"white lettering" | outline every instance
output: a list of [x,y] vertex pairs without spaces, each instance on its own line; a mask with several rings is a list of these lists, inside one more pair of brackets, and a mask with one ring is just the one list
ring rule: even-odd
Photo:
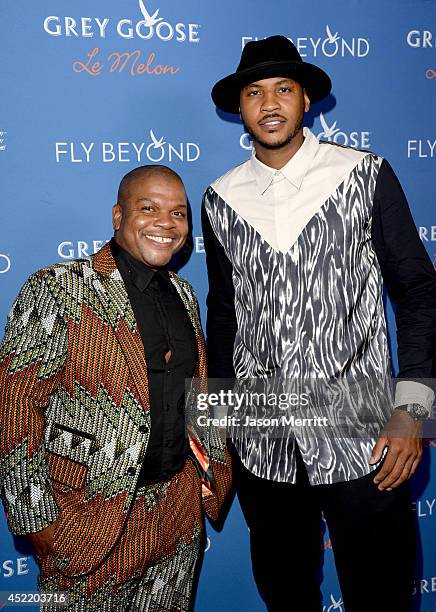
[[[55,16],[49,16],[45,18],[43,26],[45,31],[49,34],[53,36],[61,36],[62,30],[61,32],[61,27],[59,22],[59,18]],[[56,22],[56,27],[55,25],[54,29],[50,29],[49,27],[52,22]]]
[[95,18],[95,20],[99,29],[100,35],[101,38],[105,38],[105,31],[107,26],[109,22],[109,18],[105,18],[102,20],[98,19],[100,18]]
[[421,240],[424,241],[428,241],[427,235],[428,231],[426,227],[420,226],[419,229],[419,235]]
[[180,143],[179,147],[179,151],[177,151],[173,145],[169,144],[169,148],[168,153],[170,162],[173,161],[173,156],[172,158],[173,153],[176,157],[178,157],[182,162],[184,158],[183,151],[183,143]]
[[[179,42],[183,42],[186,40],[185,25],[181,23],[177,23],[175,27],[176,35],[176,40]],[[191,25],[195,25],[193,24],[189,24],[189,36],[191,33]],[[190,38],[190,42],[193,42],[191,39]],[[194,42],[198,42],[199,41],[194,41]]]
[[[146,40],[151,39],[154,33],[154,30],[152,26],[147,26],[146,22],[145,21],[141,21],[136,24],[136,26],[135,30],[138,36],[143,39]],[[144,25],[148,30],[146,33],[142,33],[142,28]]]
[[[58,246],[58,255],[61,257],[65,259],[72,259],[74,256],[74,251],[72,247],[72,242],[61,242]],[[69,247],[69,248],[67,252],[64,251],[65,247]]]
[[[172,26],[168,23],[163,21],[159,23],[156,27],[156,33],[159,39],[163,41],[167,41],[171,40],[174,36],[174,30]],[[163,31],[167,30],[166,31],[166,35]]]
[[55,143],[56,158],[56,162],[59,163],[60,159],[60,157],[59,159],[60,154],[66,155],[67,151],[66,149],[64,150],[60,148],[62,147],[66,147],[68,143],[64,142]]
[[[123,19],[118,22],[117,27],[117,31],[118,35],[124,38],[128,39],[133,38],[133,29],[131,26],[132,22],[128,19]],[[129,25],[129,26],[126,31],[122,27],[127,24]]]
[[81,163],[84,161],[80,158],[75,158],[74,153],[74,143],[70,143],[70,154],[71,162],[74,163]]
[[363,38],[358,38],[358,57],[365,57],[368,55],[369,51],[369,42],[367,39]]
[[196,236],[194,239],[195,248],[195,252],[198,253],[204,253],[205,251],[204,244],[204,240],[203,236]]
[[423,34],[422,45],[424,48],[428,47],[432,47],[432,35],[430,31],[423,31]]
[[[198,145],[194,143],[187,143],[186,146],[186,161],[190,162],[194,162],[198,160],[200,156],[200,149]],[[191,150],[195,151],[193,152],[195,153],[191,154]]]
[[417,30],[413,30],[408,33],[407,38],[407,43],[412,47],[419,47],[420,45],[420,32]]
[[92,20],[91,18],[82,17],[81,19],[82,31],[82,36],[85,37],[93,37],[94,35],[91,24]]
[[77,257],[79,258],[88,256],[88,245],[86,242],[82,241],[78,241],[77,244]]
[[74,18],[70,17],[65,17],[65,34],[68,38],[72,35],[78,37],[79,35],[75,29],[77,24]]
[[408,144],[407,155],[409,159],[412,155],[412,151],[416,151],[417,140],[408,140]]
[[118,143],[118,161],[121,162],[130,162],[130,157],[124,158],[123,155],[128,155],[129,153],[129,143]]
[[189,40],[192,43],[199,43],[200,39],[199,35],[199,31],[200,25],[198,24],[191,24],[191,22],[188,26]]
[[0,272],[0,274],[6,273],[10,270],[11,266],[11,261],[8,255],[4,254],[0,254],[0,261],[3,260],[4,260],[4,267],[1,267]]
[[136,144],[137,143],[132,143],[132,145],[136,152],[137,156],[137,160],[139,163],[141,154],[143,147],[144,149],[145,143],[141,143],[141,146],[138,148]]
[[82,142],[81,145],[83,149],[85,152],[86,158],[86,160],[89,164],[90,160],[90,153],[94,146],[94,142],[90,143],[89,147],[87,148],[85,143]]
[[240,138],[240,147],[246,150],[251,150],[252,148],[252,141],[250,135],[247,133],[243,133]]
[[[147,156],[150,161],[159,162],[163,159],[165,155],[165,151],[163,146],[155,146],[153,142],[147,146],[146,153]],[[159,153],[154,158],[151,154],[151,151],[155,150],[153,151],[159,151]]]
[[93,242],[93,253],[95,253],[103,246],[104,242],[105,241],[95,240]]
[[17,558],[17,575],[25,575],[29,573],[29,569],[27,563],[28,557],[20,557],[22,558]]
[[8,560],[3,562],[2,567],[4,571],[3,575],[6,579],[7,578],[11,577],[14,573],[13,562],[12,560]]
[[108,143],[104,142],[102,144],[103,163],[109,162],[113,162],[115,159],[114,148],[112,143]]

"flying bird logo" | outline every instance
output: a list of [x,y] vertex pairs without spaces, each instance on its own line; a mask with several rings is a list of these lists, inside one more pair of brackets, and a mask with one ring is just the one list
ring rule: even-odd
[[334,35],[333,35],[328,25],[327,24],[326,29],[327,36],[329,43],[333,44],[339,40],[339,35],[337,31]]
[[166,142],[163,137],[159,139],[156,137],[152,129],[150,129],[150,137],[152,141],[153,147],[155,149],[163,147],[166,143]]
[[324,136],[325,138],[330,139],[335,133],[339,132],[339,128],[336,128],[337,122],[336,120],[331,127],[328,125],[324,116],[322,112],[320,114],[320,120],[323,130],[319,135],[320,137]]
[[143,0],[139,0],[139,6],[142,14],[144,18],[144,22],[146,26],[151,28],[159,22],[163,20],[163,18],[162,17],[158,17],[159,11],[159,9],[156,10],[153,15],[150,15],[147,10],[144,4]]
[[343,607],[343,602],[341,597],[337,600],[336,601],[334,597],[331,593],[330,597],[332,604],[328,607],[327,612],[333,612],[334,610],[338,612],[342,612],[343,610],[342,605]]

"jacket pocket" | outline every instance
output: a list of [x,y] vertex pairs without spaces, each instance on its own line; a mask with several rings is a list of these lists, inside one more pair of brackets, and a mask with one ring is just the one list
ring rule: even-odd
[[84,464],[75,461],[65,456],[54,453],[50,451],[46,451],[46,458],[49,468],[50,479],[54,481],[65,485],[73,489],[80,490],[85,486],[86,478],[88,470],[88,466]]

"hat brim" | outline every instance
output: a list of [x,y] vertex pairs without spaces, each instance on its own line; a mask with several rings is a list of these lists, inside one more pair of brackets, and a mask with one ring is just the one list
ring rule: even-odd
[[217,82],[211,91],[212,99],[216,106],[223,111],[231,113],[239,113],[240,101],[240,93],[243,87],[258,80],[275,77],[286,77],[294,80],[304,87],[311,102],[314,103],[326,97],[331,91],[331,81],[328,75],[320,68],[310,63],[302,62],[283,61],[281,62],[265,62],[248,69],[239,71],[224,78]]

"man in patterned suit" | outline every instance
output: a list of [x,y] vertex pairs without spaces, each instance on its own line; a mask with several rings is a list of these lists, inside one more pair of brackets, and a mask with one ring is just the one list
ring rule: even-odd
[[[346,612],[410,611],[414,563],[414,525],[407,481],[416,470],[422,451],[422,420],[429,416],[434,396],[428,380],[434,376],[436,336],[436,275],[417,233],[401,187],[388,162],[375,154],[319,141],[302,122],[311,104],[330,94],[331,79],[316,66],[303,62],[295,46],[286,37],[276,36],[246,44],[237,71],[216,84],[211,95],[218,108],[229,113],[240,113],[254,146],[252,158],[229,171],[207,189],[203,204],[203,229],[209,277],[207,333],[209,377],[282,381],[282,385],[309,388],[310,404],[296,413],[308,417],[309,426],[286,424],[287,429],[252,430],[242,427],[232,431],[238,496],[249,527],[253,568],[258,587],[270,611],[299,610],[315,612],[322,610],[320,594],[321,510],[327,520]],[[383,283],[397,306],[399,376],[394,395],[383,301]],[[309,425],[319,419],[328,417],[327,427]]]
[[114,238],[92,257],[54,265],[34,273],[26,282],[11,311],[0,352],[1,493],[11,532],[30,537],[40,564],[39,590],[68,593],[70,610],[188,610],[203,528],[203,510],[215,519],[230,485],[228,453],[214,430],[200,430],[185,411],[184,392],[185,379],[206,377],[204,344],[196,299],[190,284],[166,268],[172,256],[182,248],[188,236],[187,201],[181,177],[165,166],[143,166],[128,173],[122,180],[113,214]]

